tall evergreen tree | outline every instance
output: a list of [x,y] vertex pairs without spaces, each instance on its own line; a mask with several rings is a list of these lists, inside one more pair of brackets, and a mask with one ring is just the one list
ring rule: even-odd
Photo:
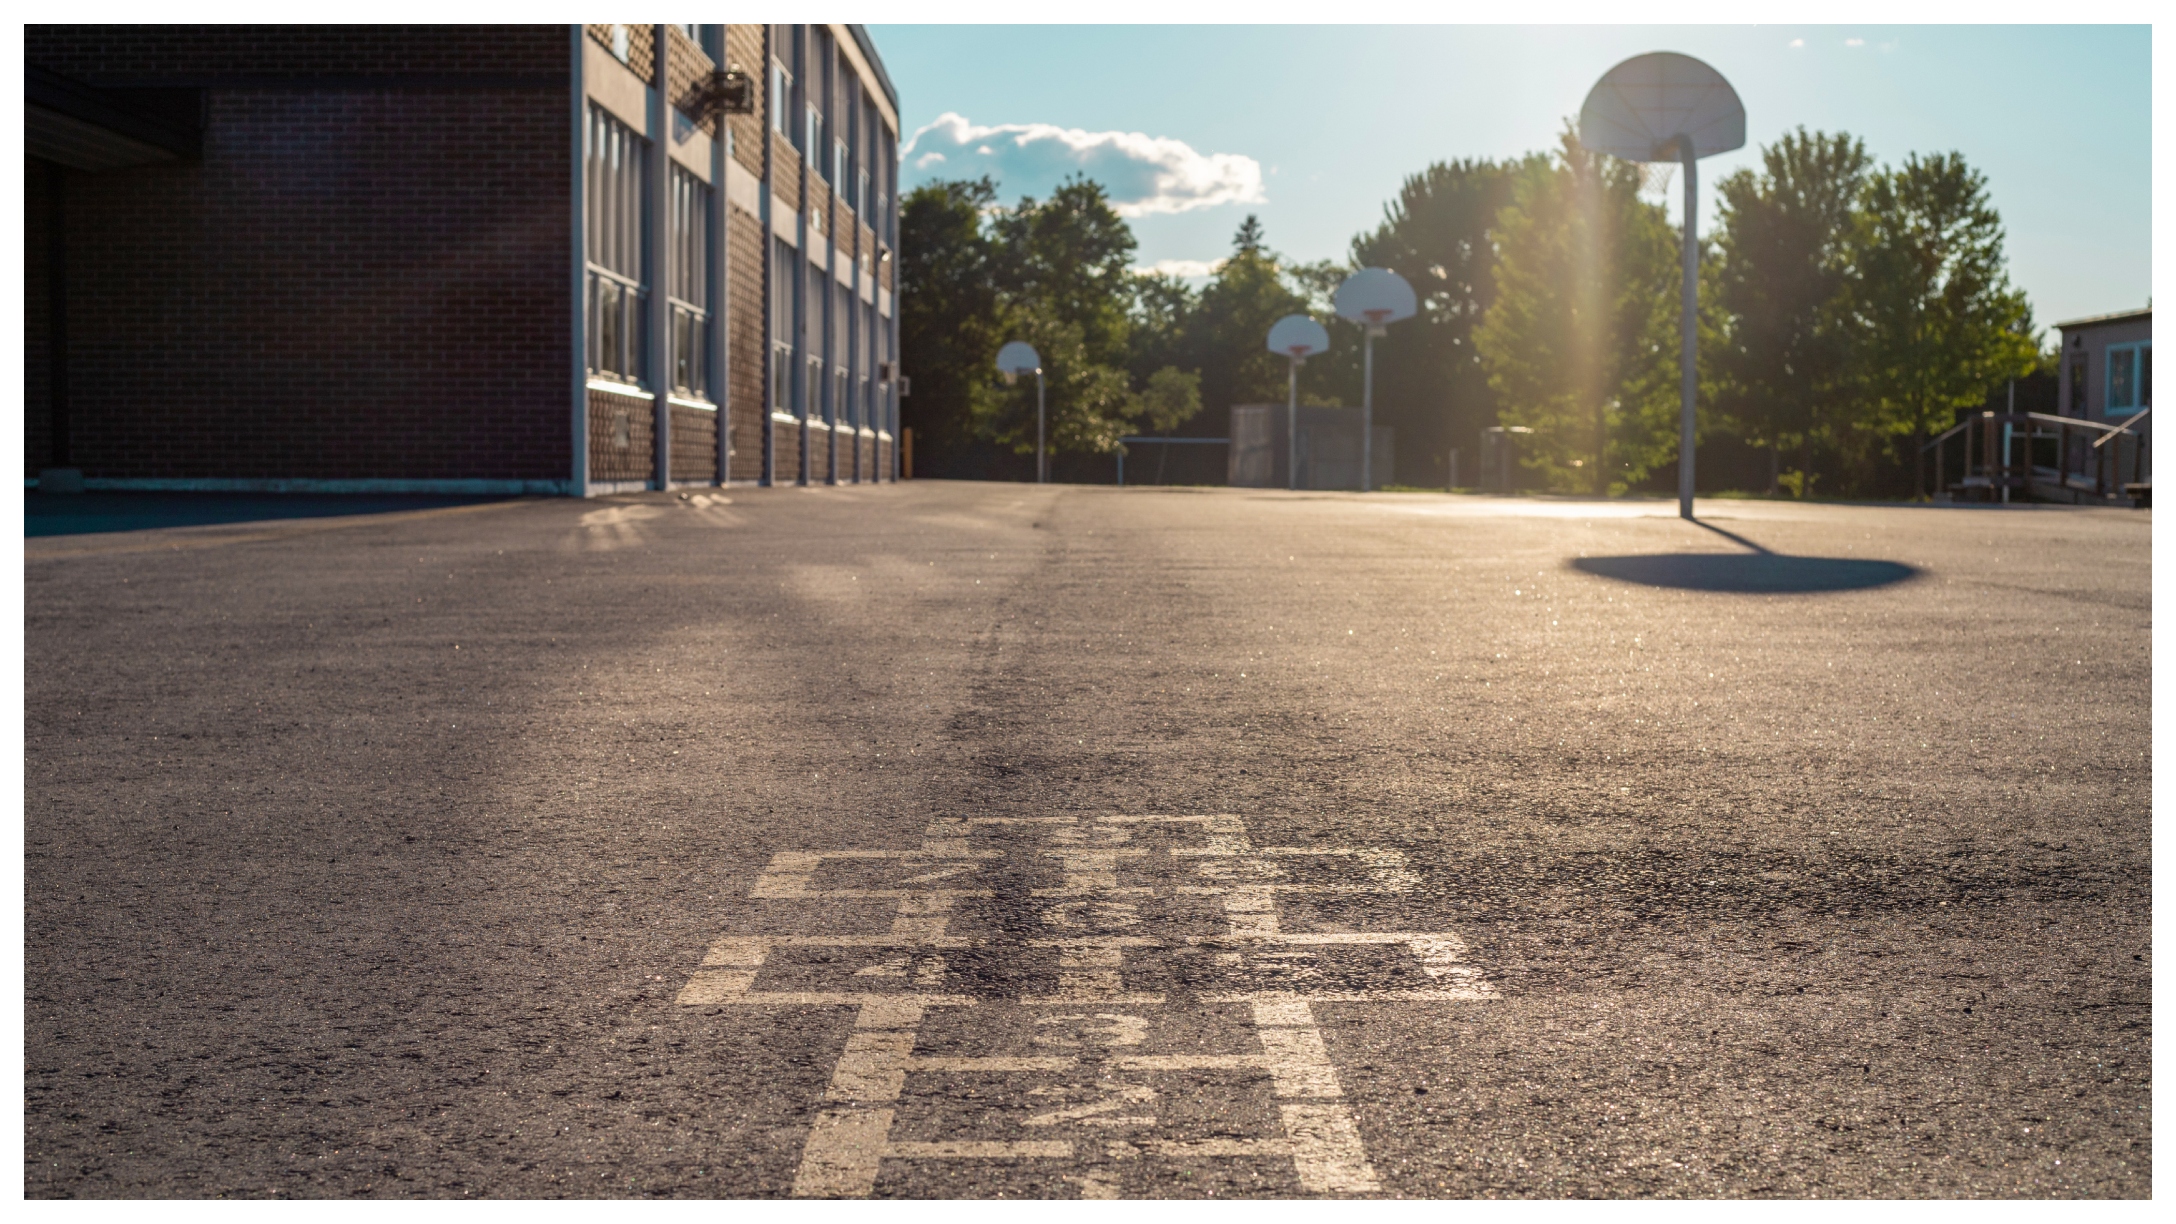
[[1233,249],[1204,288],[1186,325],[1188,348],[1201,375],[1202,396],[1206,411],[1199,427],[1213,434],[1228,431],[1230,407],[1241,404],[1282,401],[1286,388],[1286,360],[1267,350],[1266,337],[1275,320],[1304,309],[1305,301],[1287,282],[1277,255],[1266,246],[1260,221],[1250,214],[1234,236]]

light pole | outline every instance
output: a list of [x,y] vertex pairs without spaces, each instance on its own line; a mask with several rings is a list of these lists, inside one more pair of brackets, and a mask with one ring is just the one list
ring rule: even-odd
[[1287,449],[1288,488],[1297,490],[1296,412],[1297,408],[1297,371],[1307,357],[1327,351],[1329,344],[1327,332],[1320,323],[1305,315],[1289,315],[1277,321],[1269,331],[1267,339],[1268,349],[1288,357],[1288,414]]
[[1033,373],[1036,379],[1037,401],[1036,484],[1047,483],[1047,466],[1045,450],[1045,409],[1043,376],[1038,353],[1030,344],[1020,341],[1012,341],[1003,346],[998,354],[997,365],[1009,385],[1020,375]]
[[1335,292],[1334,305],[1339,315],[1364,326],[1363,418],[1360,443],[1361,449],[1362,491],[1372,490],[1372,341],[1379,334],[1384,334],[1389,323],[1411,317],[1417,311],[1417,300],[1411,286],[1395,272],[1380,268],[1363,268],[1346,279]]
[[1681,518],[1693,519],[1697,380],[1697,280],[1698,269],[1696,159],[1740,148],[1745,144],[1745,116],[1742,104],[1727,80],[1706,63],[1677,53],[1655,52],[1625,60],[1606,72],[1586,97],[1579,119],[1579,141],[1588,150],[1638,162],[1679,161],[1684,172],[1681,309],[1681,421],[1679,496]]

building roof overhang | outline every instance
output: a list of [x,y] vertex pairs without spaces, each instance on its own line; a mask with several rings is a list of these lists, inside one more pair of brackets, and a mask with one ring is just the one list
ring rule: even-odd
[[2108,325],[2140,319],[2150,319],[2152,312],[2150,306],[2146,309],[2124,311],[2080,318],[2054,324],[2057,329],[2065,331],[2082,328]]

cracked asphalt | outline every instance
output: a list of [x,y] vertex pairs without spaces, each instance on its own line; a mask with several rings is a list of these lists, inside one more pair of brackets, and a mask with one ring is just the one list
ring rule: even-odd
[[[1967,509],[1702,502],[1703,528],[1661,503],[916,482],[900,486],[643,494],[35,538],[25,573],[25,1193],[32,1197],[786,1196],[802,1185],[811,1128],[844,1091],[853,1007],[690,1003],[722,937],[867,937],[911,907],[820,874],[806,899],[750,896],[781,853],[868,850],[915,864],[949,821],[978,820],[945,961],[825,952],[792,971],[853,982],[936,983],[965,1002],[928,1011],[862,1193],[907,1196],[2148,1197],[2151,1188],[2150,512],[2042,507]],[[1052,834],[1144,849],[1097,892],[1114,923],[1159,939],[1116,970],[1137,1003],[1104,1005],[1104,1070],[1272,1046],[1269,1013],[1203,999],[1215,974],[1312,971],[1181,955],[1224,929],[1176,837],[1122,821],[1148,815],[1237,818],[1267,879],[1328,881],[1363,849],[1380,885],[1276,894],[1281,931],[1455,936],[1473,997],[1311,1004],[1335,1084],[1304,1109],[1251,1065],[1155,1071],[1058,1112],[1091,1084],[967,1066],[1096,1047],[1021,1002],[1065,972],[1026,942],[1051,922]],[[1313,961],[1355,993],[1422,978],[1387,944],[1375,961]],[[1363,1154],[1368,1173],[1308,1174],[1309,1144]],[[1281,877],[1268,854],[1317,855]]]

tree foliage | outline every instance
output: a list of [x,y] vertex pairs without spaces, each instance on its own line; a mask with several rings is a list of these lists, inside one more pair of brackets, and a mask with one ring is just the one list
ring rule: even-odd
[[1678,242],[1660,207],[1640,198],[1641,171],[1631,163],[1588,152],[1567,129],[1552,160],[1521,167],[1512,199],[1496,221],[1495,297],[1474,338],[1498,401],[1502,422],[1534,430],[1520,461],[1552,487],[1606,492],[1624,489],[1675,456],[1677,406]]
[[1860,275],[1858,237],[1871,162],[1861,142],[1846,135],[1811,134],[1802,129],[1763,149],[1761,171],[1742,170],[1721,180],[1716,298],[1726,324],[1711,359],[1720,419],[1748,443],[1774,452],[1793,447],[1801,453],[1801,473],[1812,471],[1811,452],[1819,439],[1835,440],[1851,423],[1861,375],[1857,362],[1858,339],[1852,305]]
[[[1307,312],[1328,326],[1333,347],[1301,370],[1303,402],[1352,405],[1361,395],[1361,334],[1330,308],[1334,288],[1357,266],[1390,267],[1415,287],[1421,311],[1376,342],[1376,419],[1398,428],[1401,478],[1439,479],[1443,454],[1494,423],[1529,427],[1521,462],[1551,488],[1604,492],[1667,486],[1678,456],[1680,232],[1642,191],[1643,168],[1585,151],[1568,128],[1554,151],[1509,161],[1439,161],[1405,181],[1376,226],[1352,239],[1349,260],[1296,263],[1274,252],[1258,216],[1246,216],[1212,275],[1197,283],[1135,270],[1135,238],[1097,183],[1076,175],[1045,198],[1000,208],[990,181],[927,183],[902,201],[901,292],[903,365],[916,382],[906,413],[925,454],[946,448],[990,457],[1033,450],[1034,384],[1002,385],[992,363],[1004,340],[1026,339],[1043,355],[1050,442],[1059,453],[1110,454],[1129,432],[1221,434],[1233,405],[1283,400],[1287,365],[1263,343],[1272,322]],[[1798,471],[1785,481],[1804,494],[1823,465],[1824,489],[1866,491],[1915,453],[1904,441],[1944,427],[2006,379],[2042,363],[2029,308],[2005,275],[2002,228],[1981,176],[1954,153],[1912,158],[1878,169],[1855,137],[1799,130],[1762,149],[1760,165],[1718,183],[1719,227],[1701,257],[1701,435],[1729,439],[1739,454],[1795,452]]]
[[1854,302],[1870,418],[1881,431],[1918,438],[1952,424],[1957,410],[1976,407],[1995,383],[2029,373],[2039,360],[2030,311],[2023,294],[2008,284],[2000,219],[1987,197],[1984,177],[1955,153],[1908,157],[1901,166],[1873,176],[1861,220],[1861,270]]

